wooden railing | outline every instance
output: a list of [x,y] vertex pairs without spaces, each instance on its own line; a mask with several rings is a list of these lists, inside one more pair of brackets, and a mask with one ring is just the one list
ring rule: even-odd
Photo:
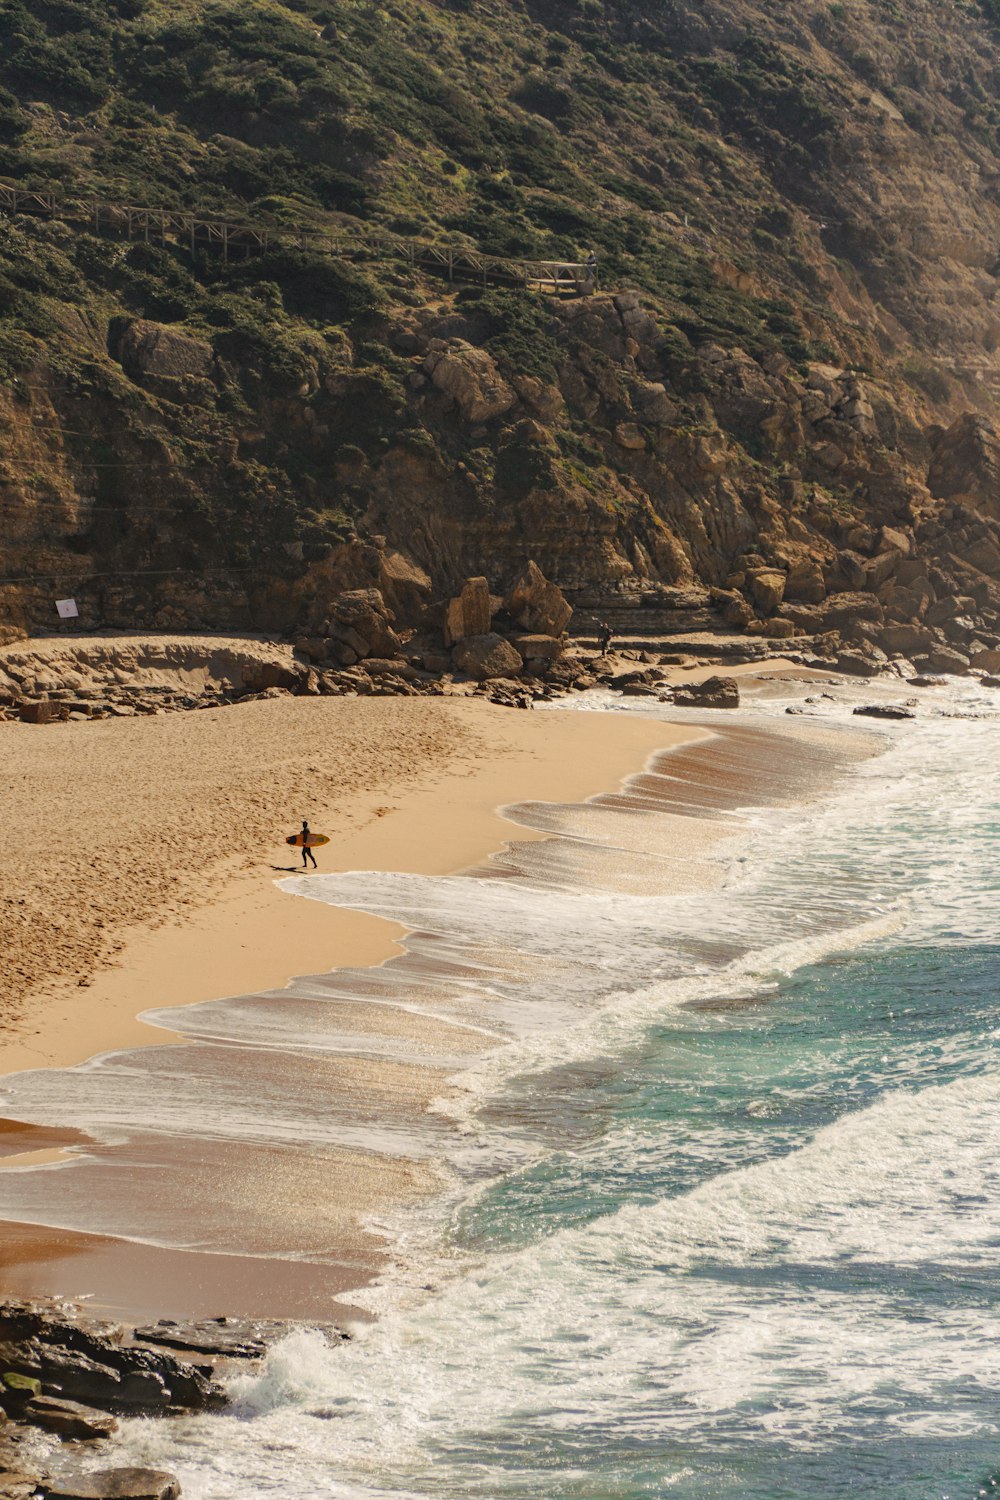
[[396,259],[443,275],[449,280],[511,286],[557,296],[587,295],[595,290],[596,274],[593,263],[546,261],[496,256],[457,246],[413,239],[375,229],[329,232],[307,228],[287,229],[263,222],[248,224],[210,217],[185,209],[153,208],[99,200],[65,198],[57,194],[0,182],[0,213],[44,215],[70,223],[85,222],[93,232],[115,234],[149,243],[185,245],[193,256],[199,248],[220,254],[225,262],[233,255],[250,256],[274,246],[305,248],[341,259]]

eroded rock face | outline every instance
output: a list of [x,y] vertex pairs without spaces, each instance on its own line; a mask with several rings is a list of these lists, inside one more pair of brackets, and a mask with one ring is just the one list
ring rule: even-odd
[[497,634],[490,633],[467,637],[457,643],[452,652],[453,661],[458,670],[478,680],[518,676],[524,666],[523,659],[513,645]]

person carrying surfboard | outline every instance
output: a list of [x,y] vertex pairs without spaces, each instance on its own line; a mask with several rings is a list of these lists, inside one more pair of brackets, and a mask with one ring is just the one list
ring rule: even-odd
[[303,868],[308,868],[307,864],[307,860],[311,861],[313,868],[317,868],[317,863],[311,849],[309,844],[310,836],[310,832],[307,821],[303,820],[301,832],[303,863]]

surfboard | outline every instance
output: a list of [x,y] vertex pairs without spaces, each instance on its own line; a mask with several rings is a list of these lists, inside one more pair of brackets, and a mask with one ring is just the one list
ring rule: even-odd
[[310,833],[306,838],[300,833],[286,837],[286,844],[300,848],[304,846],[312,848],[324,845],[330,842],[329,838],[324,835]]

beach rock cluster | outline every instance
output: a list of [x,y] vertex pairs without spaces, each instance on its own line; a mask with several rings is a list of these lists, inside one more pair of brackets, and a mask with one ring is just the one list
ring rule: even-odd
[[[219,1318],[184,1324],[168,1320],[130,1330],[106,1321],[85,1319],[60,1303],[0,1303],[0,1500],[24,1500],[33,1495],[54,1500],[176,1500],[181,1488],[174,1476],[157,1470],[116,1466],[91,1468],[91,1454],[102,1451],[118,1429],[118,1416],[166,1416],[223,1409],[228,1399],[217,1377],[239,1367],[233,1363],[263,1358],[269,1343],[288,1330],[284,1324]],[[58,1441],[40,1461],[38,1433]],[[327,1330],[332,1342],[347,1337],[336,1330]]]

